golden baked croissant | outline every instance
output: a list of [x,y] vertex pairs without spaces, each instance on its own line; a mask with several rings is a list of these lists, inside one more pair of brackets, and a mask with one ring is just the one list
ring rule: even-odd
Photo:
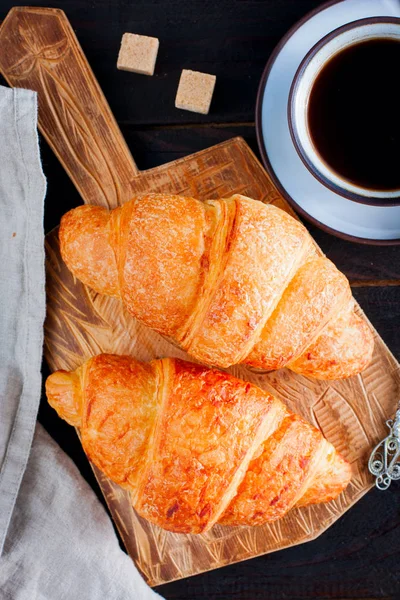
[[355,314],[349,282],[328,259],[318,256],[312,238],[302,224],[280,209],[239,195],[223,200],[200,201],[187,197],[153,194],[136,198],[111,212],[98,206],[81,206],[68,212],[62,219],[59,233],[62,258],[76,277],[99,293],[120,297],[132,315],[151,328],[172,339],[195,358],[208,364],[225,367],[242,362],[258,368],[272,370],[286,366],[297,372],[320,379],[338,379],[358,373],[369,363],[373,349],[372,333],[364,321]]
[[111,479],[131,492],[132,503],[140,515],[163,528],[176,532],[199,533],[208,530],[215,523],[238,525],[257,525],[280,518],[293,507],[328,501],[336,497],[347,485],[351,477],[351,467],[317,429],[289,411],[279,400],[252,384],[239,380],[227,373],[175,359],[167,358],[143,364],[129,357],[102,354],[90,359],[74,372],[57,371],[46,380],[46,391],[49,402],[66,421],[80,428],[83,447],[90,460]]

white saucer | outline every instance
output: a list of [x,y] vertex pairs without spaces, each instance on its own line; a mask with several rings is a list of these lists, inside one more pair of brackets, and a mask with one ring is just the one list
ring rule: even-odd
[[258,141],[263,161],[276,186],[297,212],[321,228],[339,237],[358,242],[383,245],[400,244],[400,206],[390,207],[369,206],[350,201],[329,190],[315,179],[306,168],[299,157],[292,142],[288,126],[287,113],[288,96],[293,78],[301,61],[314,44],[329,32],[349,22],[363,18],[377,16],[389,16],[400,17],[400,0],[337,0],[325,4],[307,15],[286,34],[272,54],[267,64],[262,77],[257,98],[256,119]]

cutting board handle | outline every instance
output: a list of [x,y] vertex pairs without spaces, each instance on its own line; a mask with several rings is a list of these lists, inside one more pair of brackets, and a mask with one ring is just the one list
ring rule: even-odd
[[66,16],[62,10],[47,8],[13,7],[0,28],[0,69],[10,86],[32,89],[38,91],[39,109],[39,128],[53,150],[58,157],[86,203],[97,204],[112,208],[129,199],[132,194],[133,180],[139,172],[99,85],[89,65]]

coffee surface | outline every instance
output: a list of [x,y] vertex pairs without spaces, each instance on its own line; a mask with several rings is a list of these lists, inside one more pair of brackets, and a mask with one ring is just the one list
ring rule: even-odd
[[356,44],[339,52],[325,66],[317,77],[311,90],[308,106],[308,125],[315,148],[325,162],[338,174],[349,181],[365,188],[386,191],[400,188],[400,42],[389,39],[376,39]]

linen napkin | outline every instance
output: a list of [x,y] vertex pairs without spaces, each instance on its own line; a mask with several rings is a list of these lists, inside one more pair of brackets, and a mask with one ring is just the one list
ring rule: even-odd
[[161,597],[150,589],[142,579],[130,558],[120,550],[111,522],[96,496],[72,462],[36,421],[41,389],[41,369],[45,299],[43,208],[46,184],[41,167],[37,131],[37,100],[35,91],[11,89],[0,86],[0,556],[0,599],[19,600],[118,600],[150,600]]
[[45,315],[43,206],[46,184],[40,161],[36,128],[36,96],[32,91],[0,87],[0,351],[0,390],[1,406],[0,429],[0,555],[3,547],[6,533],[28,457],[34,431],[41,390],[40,370],[42,357],[43,325]]
[[46,432],[41,425],[37,424],[31,452],[22,482],[4,547],[3,558],[0,562],[0,599],[14,600],[152,600],[161,597],[148,587],[137,571],[132,561],[119,547],[110,519],[91,488],[81,476],[77,468]]

